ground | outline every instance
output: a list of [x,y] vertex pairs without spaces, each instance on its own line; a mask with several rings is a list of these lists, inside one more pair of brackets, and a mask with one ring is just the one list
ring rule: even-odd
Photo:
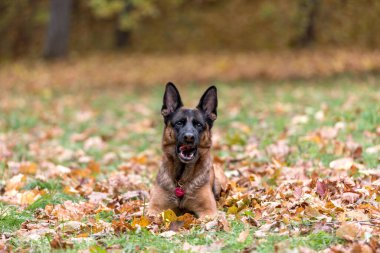
[[[91,85],[50,88],[46,85],[30,88],[7,87],[2,93],[0,104],[0,250],[44,252],[51,250],[78,252],[134,251],[139,250],[165,252],[208,251],[227,252],[246,251],[269,252],[295,249],[304,252],[313,250],[371,252],[379,248],[380,224],[380,102],[379,76],[369,74],[358,77],[348,74],[332,78],[293,80],[289,81],[213,82],[218,88],[219,101],[218,118],[213,129],[214,141],[214,162],[223,166],[230,181],[230,187],[219,203],[219,217],[214,220],[197,220],[190,215],[176,217],[168,210],[158,217],[146,217],[145,212],[148,193],[160,164],[160,142],[163,122],[160,113],[164,84],[140,87],[124,85],[91,88]],[[207,85],[178,85],[185,105],[194,106]]]

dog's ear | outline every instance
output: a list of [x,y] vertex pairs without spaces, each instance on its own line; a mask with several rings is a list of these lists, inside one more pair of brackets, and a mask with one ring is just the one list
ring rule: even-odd
[[218,103],[217,94],[217,90],[215,86],[210,86],[205,92],[202,96],[197,107],[197,108],[205,114],[208,124],[209,122],[210,127],[212,127],[212,123],[216,120],[217,116],[217,107]]
[[163,99],[163,105],[161,111],[161,113],[163,116],[166,124],[167,121],[169,116],[178,109],[183,106],[180,95],[176,87],[173,83],[169,82],[170,83],[167,83]]

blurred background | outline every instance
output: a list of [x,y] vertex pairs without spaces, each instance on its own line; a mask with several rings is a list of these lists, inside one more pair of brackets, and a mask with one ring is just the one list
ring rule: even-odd
[[[192,82],[229,81],[247,81],[259,78],[280,80],[284,79],[329,76],[347,72],[353,73],[376,72],[380,67],[378,46],[380,42],[380,1],[370,0],[365,2],[352,0],[294,0],[290,1],[274,0],[160,0],[1,0],[0,5],[0,60],[1,64],[0,79],[2,85],[28,82],[28,86],[50,84],[89,84],[93,85],[118,84],[149,84],[164,83],[168,80],[186,83]],[[49,77],[54,74],[54,82],[41,80],[41,76]],[[22,71],[36,73],[19,78]]]

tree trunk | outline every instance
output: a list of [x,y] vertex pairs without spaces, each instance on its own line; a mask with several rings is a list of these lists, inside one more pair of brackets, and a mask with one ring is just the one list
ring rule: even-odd
[[70,27],[70,20],[72,8],[72,0],[50,0],[50,18],[47,31],[47,35],[45,41],[45,45],[43,55],[44,57],[49,59],[60,58],[65,57],[67,53],[67,47],[69,35]]
[[125,6],[124,10],[121,13],[117,22],[115,32],[115,47],[118,49],[126,48],[130,44],[131,32],[130,30],[126,30],[122,28],[119,20],[120,20],[122,15],[129,15],[131,11],[133,11],[134,8],[132,4],[127,3]]
[[298,47],[306,47],[314,43],[315,39],[315,24],[318,11],[320,2],[319,0],[302,0],[300,6],[300,11],[301,13],[306,14],[306,19],[304,28],[302,29],[302,33],[292,42],[293,46]]

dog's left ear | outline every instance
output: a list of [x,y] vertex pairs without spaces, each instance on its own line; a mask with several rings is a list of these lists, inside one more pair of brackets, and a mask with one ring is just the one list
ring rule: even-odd
[[217,90],[215,86],[210,86],[205,92],[202,96],[197,107],[199,110],[203,112],[206,116],[207,121],[210,125],[211,128],[213,121],[215,121],[217,117],[217,107],[218,103],[217,94]]

